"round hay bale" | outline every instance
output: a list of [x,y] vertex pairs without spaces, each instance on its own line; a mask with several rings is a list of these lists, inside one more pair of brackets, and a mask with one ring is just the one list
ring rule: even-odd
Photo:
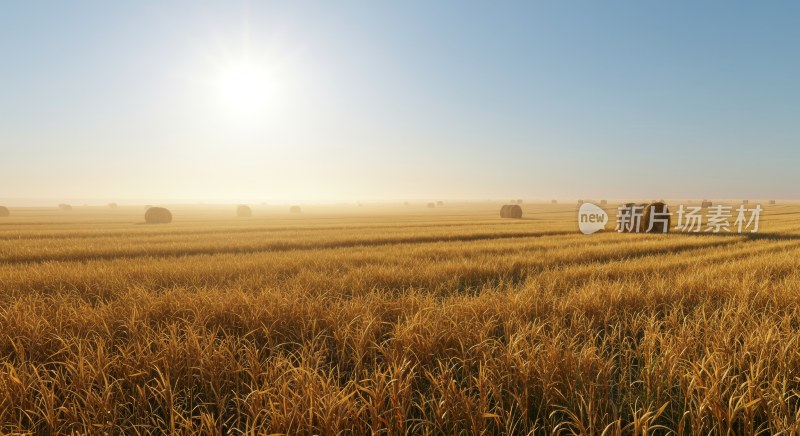
[[249,206],[245,205],[239,205],[236,212],[238,217],[251,217],[252,215],[252,210]]
[[521,199],[517,199],[516,203],[519,204],[523,204],[523,200]]
[[665,202],[654,202],[645,206],[643,216],[641,223],[641,232],[652,233],[666,233],[670,231],[671,223],[671,215],[666,215],[667,223],[659,222],[653,222],[653,228],[648,231],[652,214],[661,213],[669,214],[669,209]]
[[742,203],[743,205],[747,205],[749,204],[749,200],[743,200]]
[[442,207],[444,205],[443,201],[437,201],[436,206],[438,207]]
[[602,205],[607,205],[607,200],[601,200],[600,203]]
[[558,204],[557,200],[551,200],[551,204]]
[[436,204],[432,202],[429,202],[427,205],[428,208],[435,208],[436,206]]
[[769,200],[769,204],[771,205],[775,205],[776,204],[776,200]]
[[510,205],[503,205],[501,208],[501,218],[511,218],[518,219],[522,217],[523,212],[520,206],[516,204]]
[[145,222],[148,224],[167,224],[171,223],[173,218],[171,213],[168,209],[161,207],[150,207],[145,214]]
[[119,204],[111,202],[113,203],[109,203],[108,206],[110,208],[115,209],[119,206],[117,205]]
[[6,217],[10,216],[10,210],[6,207],[4,206],[0,206],[0,217]]
[[291,206],[289,210],[291,214],[292,213],[301,213],[301,208],[302,207],[294,205],[296,206]]
[[72,210],[72,206],[71,205],[62,203],[63,204],[59,204],[59,209],[66,211]]

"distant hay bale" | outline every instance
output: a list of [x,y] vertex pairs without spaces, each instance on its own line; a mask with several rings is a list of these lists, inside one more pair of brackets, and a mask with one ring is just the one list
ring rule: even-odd
[[743,205],[747,205],[749,204],[749,200],[743,200],[742,203]]
[[[670,231],[671,223],[671,215],[669,215],[669,209],[665,202],[654,202],[645,206],[641,224],[641,232],[652,233],[666,233]],[[667,222],[665,223],[657,221],[653,223],[653,228],[649,230],[651,216],[657,213],[663,213],[668,215],[657,218],[658,219],[666,218]]]
[[296,206],[291,206],[289,210],[291,214],[292,213],[301,213],[301,208],[302,207],[294,205]]
[[607,205],[607,200],[601,200],[600,203],[602,205]]
[[437,201],[436,206],[438,207],[442,207],[444,205],[443,201]]
[[708,208],[713,206],[713,204],[711,201],[703,200],[701,203],[701,207],[704,208]]
[[409,202],[405,201],[407,202],[404,202],[404,206],[409,206]]
[[510,205],[505,205],[501,207],[501,218],[509,218],[518,219],[522,218],[523,212],[521,207],[517,204]]
[[435,208],[436,206],[436,204],[432,202],[428,202],[430,203],[427,203],[427,207],[430,208]]
[[551,204],[558,204],[558,201],[556,200],[551,200]]
[[161,207],[150,207],[145,214],[145,222],[148,224],[167,224],[171,223],[173,218],[171,213],[168,209]]
[[58,205],[59,209],[66,211],[72,210],[72,206],[71,205],[62,203]]
[[775,205],[776,204],[776,200],[769,200],[769,204],[771,205]]
[[119,204],[111,202],[113,203],[109,203],[108,206],[110,208],[115,209],[119,206],[117,205]]
[[580,205],[584,204],[584,200],[580,199],[577,201],[578,205]]
[[519,204],[523,204],[523,200],[521,199],[517,199],[516,203]]
[[6,217],[10,216],[10,210],[6,207],[4,206],[0,206],[0,217]]
[[239,205],[236,212],[238,217],[251,217],[252,215],[252,210],[249,206],[245,205]]

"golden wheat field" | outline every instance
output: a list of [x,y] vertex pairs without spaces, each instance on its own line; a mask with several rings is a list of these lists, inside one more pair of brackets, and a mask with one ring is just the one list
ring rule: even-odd
[[423,203],[409,205],[303,206],[302,214],[289,214],[288,207],[254,206],[252,218],[237,218],[234,207],[174,206],[172,225],[144,225],[142,206],[96,207],[14,209],[11,217],[0,220],[0,432],[31,434],[456,434],[795,434],[800,428],[800,204],[766,205],[759,235],[579,234],[574,204],[524,204],[523,220],[500,219],[498,202],[449,203],[431,210]]

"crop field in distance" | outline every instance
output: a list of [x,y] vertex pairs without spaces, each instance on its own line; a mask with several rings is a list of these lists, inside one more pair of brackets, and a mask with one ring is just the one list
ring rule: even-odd
[[[171,225],[144,225],[143,206],[12,209],[12,216],[0,219],[0,433],[35,434],[610,434],[797,434],[800,423],[800,203],[764,201],[759,234],[579,234],[576,221],[577,204],[524,203],[524,219],[501,219],[497,202],[446,203],[431,209],[425,203],[325,206],[302,205],[302,213],[289,214],[288,206],[253,206],[253,217],[237,218],[234,206],[168,206],[175,217]],[[618,201],[605,206],[612,213]]]

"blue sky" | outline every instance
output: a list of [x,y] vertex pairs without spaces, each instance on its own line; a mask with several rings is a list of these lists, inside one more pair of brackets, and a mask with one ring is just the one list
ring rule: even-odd
[[[790,2],[643,2],[639,1],[467,2],[76,2],[0,2],[0,145],[1,149],[0,198],[173,199],[251,201],[344,201],[419,198],[798,198],[794,187],[800,185],[800,80],[800,5]],[[245,100],[223,101],[220,89],[222,78],[244,59],[257,64],[258,83],[245,86]]]

